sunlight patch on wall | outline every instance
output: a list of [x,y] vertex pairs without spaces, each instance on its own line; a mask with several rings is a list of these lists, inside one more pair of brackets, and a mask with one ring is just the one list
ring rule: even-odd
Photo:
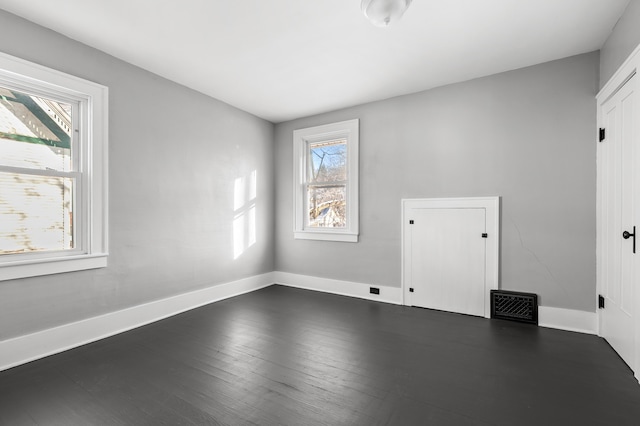
[[234,213],[233,232],[234,260],[239,258],[245,251],[256,243],[256,213],[257,181],[257,171],[253,170],[248,176],[236,178],[234,184]]

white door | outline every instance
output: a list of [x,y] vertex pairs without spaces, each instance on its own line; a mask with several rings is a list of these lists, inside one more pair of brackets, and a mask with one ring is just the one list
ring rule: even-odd
[[637,194],[640,189],[635,175],[640,164],[638,141],[638,123],[636,85],[637,77],[633,77],[601,106],[600,125],[604,130],[604,140],[598,144],[598,272],[599,292],[604,301],[604,309],[599,309],[600,333],[633,370],[635,360],[635,293],[638,284],[634,275],[634,267],[638,254],[633,253],[635,243],[634,226],[639,224],[637,206]]
[[411,213],[413,224],[408,227],[411,237],[411,270],[413,295],[412,304],[416,306],[480,316],[485,315],[485,262],[486,240],[483,236],[486,230],[485,209],[447,208],[438,209],[413,209]]

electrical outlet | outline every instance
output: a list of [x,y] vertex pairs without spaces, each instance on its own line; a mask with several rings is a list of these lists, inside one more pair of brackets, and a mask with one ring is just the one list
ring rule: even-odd
[[370,287],[370,293],[373,294],[379,295],[380,293],[380,289],[375,287]]

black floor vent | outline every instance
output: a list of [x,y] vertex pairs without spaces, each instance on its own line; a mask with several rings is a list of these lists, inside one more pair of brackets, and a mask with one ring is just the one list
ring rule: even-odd
[[491,290],[491,318],[511,320],[515,321],[538,324],[538,302],[536,294],[499,290]]

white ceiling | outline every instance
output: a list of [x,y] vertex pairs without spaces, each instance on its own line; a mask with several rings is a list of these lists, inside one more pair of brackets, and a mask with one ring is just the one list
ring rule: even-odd
[[600,49],[630,0],[415,0],[401,20],[387,28],[374,27],[361,14],[358,0],[0,0],[1,8],[136,65],[276,123],[300,117],[422,90]]

